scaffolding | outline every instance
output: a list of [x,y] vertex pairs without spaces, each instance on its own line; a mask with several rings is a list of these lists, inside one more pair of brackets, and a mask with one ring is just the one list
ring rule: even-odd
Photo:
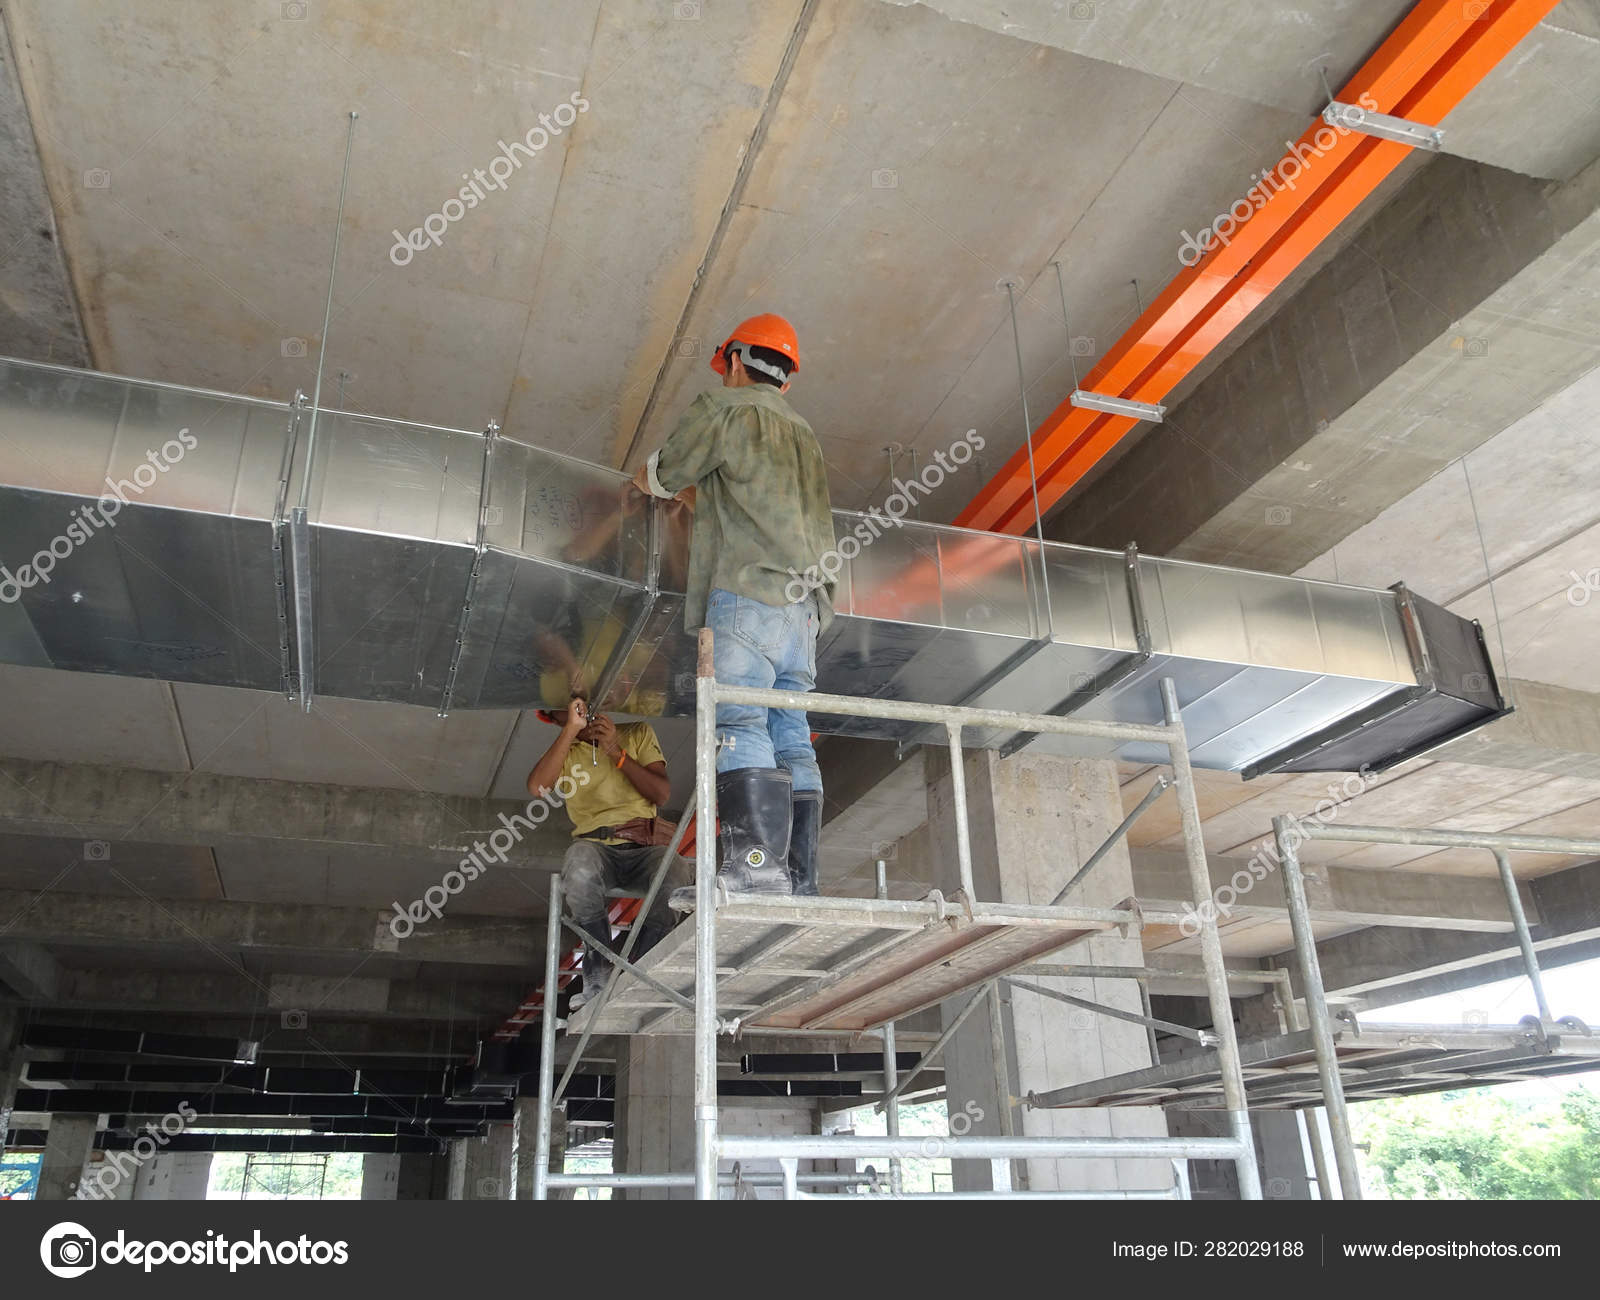
[[[1581,856],[1600,855],[1600,840],[1503,832],[1468,832],[1444,829],[1330,824],[1279,816],[1273,819],[1274,841],[1281,870],[1313,1054],[1336,1163],[1339,1185],[1344,1199],[1360,1199],[1362,1194],[1340,1065],[1339,1042],[1325,992],[1299,856],[1300,842],[1312,840],[1475,849],[1493,853],[1524,970],[1532,988],[1538,1012],[1520,1027],[1481,1026],[1478,1033],[1450,1031],[1467,1040],[1458,1047],[1446,1045],[1443,1027],[1413,1027],[1412,1058],[1394,1065],[1420,1075],[1427,1065],[1459,1074],[1512,1072],[1515,1061],[1552,1056],[1566,1043],[1579,1068],[1591,1068],[1595,1056],[1588,1026],[1572,1017],[1554,1020],[1545,994],[1539,962],[1508,854],[1517,851]],[[1417,1062],[1418,1046],[1430,1034],[1441,1040],[1437,1048],[1423,1056],[1460,1055],[1464,1060]],[[1525,1046],[1505,1039],[1524,1030],[1531,1042]],[[1319,1191],[1326,1198],[1329,1185],[1319,1175]],[[1490,1067],[1478,1072],[1461,1068],[1476,1064]]]
[[[1001,1135],[940,1138],[940,1151],[954,1161],[988,1162],[993,1191],[954,1196],[1031,1195],[1059,1199],[1097,1198],[1101,1193],[1014,1191],[1011,1160],[1140,1158],[1173,1162],[1173,1188],[1120,1193],[1127,1199],[1167,1199],[1187,1195],[1186,1160],[1232,1161],[1245,1199],[1260,1199],[1261,1191],[1223,955],[1214,916],[1201,920],[1200,945],[1214,1029],[1203,1036],[1220,1054],[1227,1135],[1219,1137],[1028,1136],[1016,1134],[1001,1018],[1000,983],[1049,954],[1107,928],[1135,934],[1148,922],[1173,924],[1178,918],[1145,914],[1131,901],[1117,908],[1088,908],[1065,902],[1083,871],[1046,907],[980,901],[974,884],[962,738],[964,727],[1148,744],[1167,750],[1180,813],[1190,883],[1197,911],[1211,890],[1192,769],[1174,681],[1162,680],[1163,723],[1114,723],[980,708],[761,689],[718,683],[713,672],[712,633],[699,634],[696,688],[696,877],[692,940],[663,941],[646,971],[630,959],[639,929],[631,930],[619,953],[596,947],[618,972],[581,1014],[581,1032],[559,1085],[555,1078],[558,969],[563,924],[560,879],[552,881],[546,948],[546,1013],[542,1018],[533,1198],[546,1199],[551,1190],[594,1186],[687,1187],[687,1174],[556,1174],[549,1169],[553,1117],[592,1033],[692,1032],[694,1044],[695,1197],[717,1197],[720,1162],[776,1161],[786,1198],[803,1196],[799,1160],[888,1159],[892,1188],[899,1190],[898,1160],[920,1155],[923,1140],[900,1137],[895,1117],[899,1095],[981,1004],[989,1016]],[[877,899],[731,897],[718,889],[715,826],[716,710],[719,702],[918,723],[943,730],[950,753],[959,891],[950,899],[890,900],[881,872]],[[717,1045],[719,1034],[802,1036],[872,1033],[884,1037],[886,1135],[738,1136],[719,1132]],[[969,1001],[905,1078],[894,1078],[894,1021],[963,992]],[[683,839],[681,823],[639,911],[648,913]],[[692,949],[691,992],[671,986],[673,960]],[[1153,800],[1146,800],[1086,863],[1086,870],[1101,860]],[[761,986],[734,1006],[742,1015],[725,1015],[741,983]],[[1118,1011],[1149,1026],[1164,1023]]]
[[[598,949],[620,972],[567,1028],[580,1036],[559,1085],[554,1076],[557,1023],[552,995],[542,1022],[535,1199],[558,1189],[693,1187],[698,1199],[714,1198],[719,1188],[780,1184],[786,1198],[806,1198],[808,1189],[902,1191],[900,1160],[924,1154],[923,1141],[899,1135],[899,1100],[977,1010],[988,1012],[1002,1134],[940,1138],[940,1155],[991,1164],[993,1191],[935,1193],[928,1199],[1181,1199],[1189,1196],[1188,1159],[1233,1162],[1243,1199],[1262,1196],[1248,1109],[1305,1109],[1319,1196],[1333,1195],[1313,1107],[1324,1108],[1342,1197],[1361,1198],[1343,1070],[1357,1098],[1595,1069],[1600,1042],[1580,1020],[1552,1015],[1509,854],[1518,851],[1600,857],[1600,839],[1329,823],[1278,816],[1273,824],[1302,999],[1296,1000],[1288,969],[1242,970],[1225,966],[1211,892],[1196,794],[1174,682],[1161,681],[1164,723],[1145,725],[732,686],[714,680],[710,630],[700,633],[696,697],[696,819],[701,827],[715,826],[716,706],[721,702],[916,722],[943,730],[950,751],[959,889],[950,899],[890,900],[884,862],[876,862],[876,898],[777,899],[725,894],[716,883],[716,835],[697,835],[694,924],[681,926],[652,953],[649,971],[629,961],[638,929],[630,931],[620,953]],[[1316,840],[1480,849],[1494,855],[1511,925],[1539,1013],[1515,1025],[1361,1027],[1350,1013],[1331,1013],[1318,960],[1298,846]],[[1046,907],[1009,905],[976,898],[962,759],[965,726],[1141,742],[1166,747],[1172,766]],[[563,1174],[548,1170],[552,1121],[589,1039],[594,1034],[693,1034],[695,1051],[695,1168],[692,1174]],[[720,1036],[878,1036],[882,1040],[885,1135],[739,1136],[719,1132],[716,1046]],[[1202,960],[1202,971],[1039,961],[1097,932],[1179,922],[1129,899],[1113,909],[1069,905],[1066,898],[1168,788],[1176,794]],[[1019,988],[1147,1028],[1153,1065],[1145,1069],[1014,1099],[1006,1073],[1000,987]],[[1041,1137],[1016,1134],[1011,1105],[1035,1109],[1140,1105],[1221,1108],[1228,1124],[1224,1137]],[[1143,1158],[1172,1161],[1172,1189],[1027,1192],[1012,1187],[1011,1160]],[[1150,1013],[1149,980],[1197,973],[1205,982],[1213,1027],[1205,1031],[1160,1020]],[[1240,1046],[1230,1007],[1230,984],[1258,984],[1276,995],[1285,1032]],[[910,1071],[897,1071],[895,1021],[963,994],[967,999]],[[1133,979],[1141,988],[1142,1016],[1025,982],[1027,975]],[[888,1160],[887,1180],[870,1166],[861,1176],[800,1174],[800,1160]],[[546,989],[557,988],[562,919],[559,879],[553,882],[546,955]],[[1162,1063],[1155,1031],[1192,1039],[1198,1050]],[[650,909],[684,836],[683,822],[639,910]],[[740,1175],[744,1161],[776,1161],[781,1175]]]

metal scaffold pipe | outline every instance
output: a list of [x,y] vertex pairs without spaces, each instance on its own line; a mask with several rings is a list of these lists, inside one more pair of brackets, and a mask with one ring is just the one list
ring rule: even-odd
[[1172,678],[1163,678],[1160,685],[1165,721],[1174,734],[1168,742],[1177,788],[1185,851],[1194,905],[1201,917],[1200,941],[1214,1031],[1217,1037],[1224,1095],[1233,1135],[1241,1150],[1236,1163],[1242,1199],[1261,1200],[1262,1190],[1253,1145],[1237,1037],[1228,990],[1227,972],[1213,909],[1202,907],[1212,891],[1197,800],[1176,687]]
[[1341,1190],[1345,1199],[1361,1199],[1361,1187],[1329,1014],[1304,886],[1290,820],[1282,816],[1273,818],[1274,835],[1284,881],[1285,895],[1316,1059]]

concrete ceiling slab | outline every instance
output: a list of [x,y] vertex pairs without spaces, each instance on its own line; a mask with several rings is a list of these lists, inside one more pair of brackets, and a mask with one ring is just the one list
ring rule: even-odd
[[[1197,794],[1203,786],[1208,792],[1202,819],[1208,853],[1224,855],[1270,829],[1271,817],[1278,814],[1310,815],[1319,801],[1333,798],[1344,802],[1348,796],[1341,774],[1310,774],[1280,778],[1275,785],[1260,787],[1256,781],[1245,783],[1228,773],[1197,774]],[[1162,798],[1146,813],[1129,838],[1134,847],[1183,848],[1182,831],[1176,799]],[[1372,779],[1370,791],[1378,791],[1425,763],[1395,768]],[[1229,797],[1214,803],[1210,792],[1219,788],[1224,791],[1244,791],[1245,797]],[[1125,805],[1129,802],[1129,792],[1123,792]]]
[[420,707],[326,698],[318,699],[310,715],[281,695],[237,689],[179,684],[174,689],[196,769],[223,774],[344,785],[407,789],[431,793],[482,796],[489,788],[517,715],[511,711],[462,711],[441,720],[433,710]]
[[[1308,121],[1327,101],[1317,66],[1321,64],[1336,91],[1376,49],[1412,7],[1412,0],[1320,0],[1313,4],[1263,5],[1253,0],[1206,0],[1176,4],[1163,0],[887,0],[897,5],[924,4],[956,20],[1276,107],[1299,110]],[[1600,127],[1582,96],[1569,95],[1570,87],[1600,82],[1600,10],[1592,0],[1567,0],[1551,12],[1443,121],[1446,152],[1539,176],[1565,180],[1600,155]]]
[[[340,344],[331,358],[357,375],[388,412],[445,424],[495,415],[503,409],[570,132],[551,139],[456,225],[402,268],[389,259],[396,228],[408,232],[458,194],[463,170],[488,167],[504,141],[522,137],[578,87],[587,63],[597,4],[545,2],[420,10],[337,2],[293,8],[174,0],[158,5],[25,2],[11,8],[16,38],[26,51],[21,72],[88,317],[95,358],[103,368],[217,387],[284,394],[312,382],[349,110],[360,110],[338,286]],[[357,323],[383,319],[395,332],[380,340]],[[110,97],[91,112],[84,96]]]
[[674,334],[801,10],[800,0],[770,0],[704,9],[633,0],[609,0],[600,10],[583,90],[591,106],[574,132],[543,258],[532,293],[505,424],[535,441],[594,460],[620,463],[663,364],[671,353]]
[[[1137,315],[1135,277],[1147,301],[1176,272],[1184,225],[1205,225],[1250,183],[1250,173],[1272,159],[1298,118],[1123,69],[954,26],[925,11],[857,4],[825,6],[797,65],[688,333],[708,339],[742,316],[778,303],[798,321],[808,362],[792,397],[823,438],[836,505],[863,506],[887,492],[886,442],[918,445],[930,455],[974,427],[992,444],[969,474],[955,476],[923,513],[948,518],[1020,439],[1015,364],[1001,276],[1021,276],[1024,358],[1035,416],[1066,396],[1073,384],[1051,258],[1063,260],[1073,329],[1084,370]],[[686,359],[672,367],[642,444],[653,447],[706,379],[702,361]],[[1041,148],[1064,124],[1082,124],[1065,151]]]
[[0,353],[75,366],[88,365],[88,354],[60,247],[54,214],[51,208],[32,127],[21,91],[4,15],[0,13],[0,174],[7,178],[0,197],[0,277]]
[[0,712],[0,754],[10,757],[137,767],[168,772],[189,770],[189,756],[170,688],[166,683],[133,678],[0,664],[0,692],[7,704]]
[[[234,901],[319,903],[334,906],[368,906],[377,914],[390,912],[395,901],[405,907],[439,883],[447,867],[390,853],[349,848],[310,853],[267,842],[260,845],[231,844],[216,849],[217,872],[227,898]],[[539,868],[493,866],[448,903],[452,914],[532,917],[546,914],[549,872]]]
[[211,851],[205,847],[146,843],[89,841],[54,837],[0,834],[0,889],[45,891],[53,888],[69,892],[162,898],[214,899],[222,896]]

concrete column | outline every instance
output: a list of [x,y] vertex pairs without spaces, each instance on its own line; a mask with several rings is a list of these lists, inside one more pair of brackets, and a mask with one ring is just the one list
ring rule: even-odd
[[37,1200],[71,1200],[81,1183],[93,1147],[100,1119],[95,1115],[71,1115],[59,1114],[51,1116],[40,1172]]
[[448,1159],[424,1153],[404,1153],[398,1157],[395,1200],[444,1200],[448,1194]]
[[[615,1171],[631,1173],[694,1172],[693,1076],[693,1039],[688,1036],[657,1036],[620,1039],[616,1078],[613,1159]],[[692,1199],[692,1188],[637,1189],[617,1194],[619,1198],[633,1200]]]
[[487,1135],[479,1138],[458,1139],[452,1145],[450,1159],[449,1200],[509,1200],[512,1195],[512,1126],[509,1122],[488,1125]]
[[[1298,1115],[1292,1110],[1253,1110],[1249,1111],[1264,1196],[1273,1200],[1291,1199],[1304,1200],[1312,1198],[1312,1184],[1308,1174]],[[1274,998],[1270,994],[1237,1001],[1240,1042],[1276,1035],[1283,1031]],[[1236,1169],[1232,1162],[1220,1162],[1227,1174],[1235,1179],[1233,1195],[1237,1196]]]
[[[513,1128],[515,1184],[514,1200],[532,1200],[537,1147],[538,1103],[537,1097],[518,1097],[514,1104]],[[554,1174],[564,1171],[566,1150],[568,1143],[568,1126],[562,1111],[557,1111],[552,1122],[549,1168]],[[549,1199],[571,1199],[570,1191],[551,1189]]]
[[[1046,905],[1124,816],[1115,763],[1023,754],[1004,760],[995,751],[976,751],[965,762],[974,881],[979,900]],[[1002,1013],[1012,1097],[1141,1068],[1151,1063],[1146,1029],[1023,991],[1002,990]],[[953,1132],[998,1136],[1009,1099],[998,1096],[988,1015],[982,1006],[971,1015],[944,1053]],[[1164,1160],[1033,1160],[1012,1163],[1014,1187],[1036,1190],[1164,1189],[1172,1186],[1172,1165]],[[1032,1136],[1165,1136],[1167,1127],[1158,1107],[1033,1111],[1020,1106],[1008,1109],[1013,1133]],[[926,875],[948,893],[959,887],[949,753],[928,749],[929,859]],[[1113,906],[1134,894],[1127,847],[1119,844],[1073,892],[1072,901],[1094,906]],[[1137,985],[1129,980],[1029,978],[1029,982],[1135,1013],[1142,1011]],[[1110,930],[1047,960],[1135,966],[1143,962],[1141,943]],[[990,1188],[989,1165],[963,1161],[953,1165],[955,1190]],[[954,998],[941,1009],[947,1024],[963,1004]]]
[[20,1048],[21,1016],[18,1008],[9,1004],[0,1004],[0,1155],[3,1155],[13,1107],[23,1067],[23,1056]]
[[393,1153],[368,1153],[363,1156],[362,1200],[397,1200],[401,1156]]

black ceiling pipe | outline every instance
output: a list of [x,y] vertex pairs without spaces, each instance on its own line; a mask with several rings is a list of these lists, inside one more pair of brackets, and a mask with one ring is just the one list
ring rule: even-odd
[[[839,1054],[797,1053],[793,1054],[749,1054],[742,1057],[740,1063],[741,1073],[788,1077],[801,1074],[880,1072],[884,1069],[882,1053],[843,1053]],[[908,1071],[920,1061],[919,1052],[897,1052],[895,1058],[898,1071]]]
[[182,1114],[187,1107],[198,1115],[245,1118],[278,1117],[371,1118],[414,1123],[434,1119],[511,1119],[509,1104],[475,1107],[454,1106],[438,1098],[388,1099],[376,1097],[346,1097],[175,1092],[134,1092],[115,1090],[58,1090],[18,1089],[14,1106],[15,1111],[75,1114],[103,1113],[140,1116]]
[[250,1040],[94,1027],[32,1023],[24,1026],[22,1047],[69,1051],[80,1050],[134,1056],[163,1056],[197,1061],[248,1062],[254,1061],[259,1044]]

